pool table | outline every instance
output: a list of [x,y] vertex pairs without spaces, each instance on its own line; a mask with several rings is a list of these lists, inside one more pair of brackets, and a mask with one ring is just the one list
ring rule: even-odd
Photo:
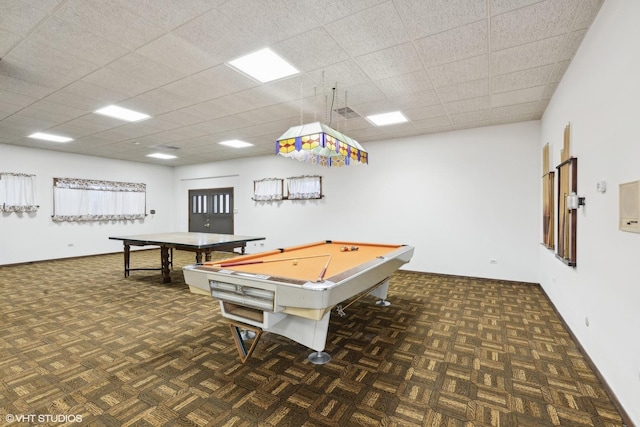
[[370,294],[380,299],[378,305],[387,304],[388,278],[412,258],[414,250],[413,246],[339,241],[322,241],[313,243],[232,258],[226,260],[190,265],[183,268],[185,280],[192,290],[210,293],[212,297],[219,300],[222,314],[231,323],[249,326],[287,337],[314,350],[308,359],[313,363],[327,363],[331,357],[324,352],[330,315],[333,308],[342,313],[344,302]]

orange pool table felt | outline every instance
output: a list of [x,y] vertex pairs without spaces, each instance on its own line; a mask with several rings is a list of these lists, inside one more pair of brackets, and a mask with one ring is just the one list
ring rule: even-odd
[[[373,244],[339,241],[324,241],[284,249],[243,256],[225,260],[205,263],[204,266],[239,272],[291,279],[303,282],[319,281],[321,275],[324,280],[341,274],[349,270],[367,263],[371,260],[382,256],[401,247],[400,245],[389,245]],[[345,247],[349,250],[341,250]]]

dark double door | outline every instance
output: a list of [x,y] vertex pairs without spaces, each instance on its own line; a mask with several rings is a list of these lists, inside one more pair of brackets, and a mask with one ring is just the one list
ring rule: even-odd
[[234,234],[234,221],[233,188],[219,188],[215,189],[205,189],[189,190],[189,232],[200,232],[224,234]]

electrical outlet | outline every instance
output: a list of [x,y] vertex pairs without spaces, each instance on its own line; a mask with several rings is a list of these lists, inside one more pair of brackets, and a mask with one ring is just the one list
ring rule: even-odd
[[68,246],[69,247],[73,247],[74,245],[74,243],[68,243],[67,247]]
[[497,264],[497,260],[495,259],[490,259],[489,262],[491,264]]
[[590,324],[589,318],[587,317],[585,317],[585,324],[588,328]]

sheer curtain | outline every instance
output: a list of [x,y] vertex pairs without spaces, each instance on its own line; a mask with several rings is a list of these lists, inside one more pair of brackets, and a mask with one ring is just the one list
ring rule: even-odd
[[54,178],[54,221],[81,221],[141,219],[145,217],[146,211],[146,184],[62,178]]
[[283,200],[283,180],[275,178],[270,178],[254,181],[254,200],[260,201]]
[[36,212],[39,206],[36,205],[36,175],[17,173],[0,173],[0,210],[7,212]]
[[300,176],[298,177],[292,177],[288,178],[288,199],[320,199],[322,194],[321,189],[321,176]]

